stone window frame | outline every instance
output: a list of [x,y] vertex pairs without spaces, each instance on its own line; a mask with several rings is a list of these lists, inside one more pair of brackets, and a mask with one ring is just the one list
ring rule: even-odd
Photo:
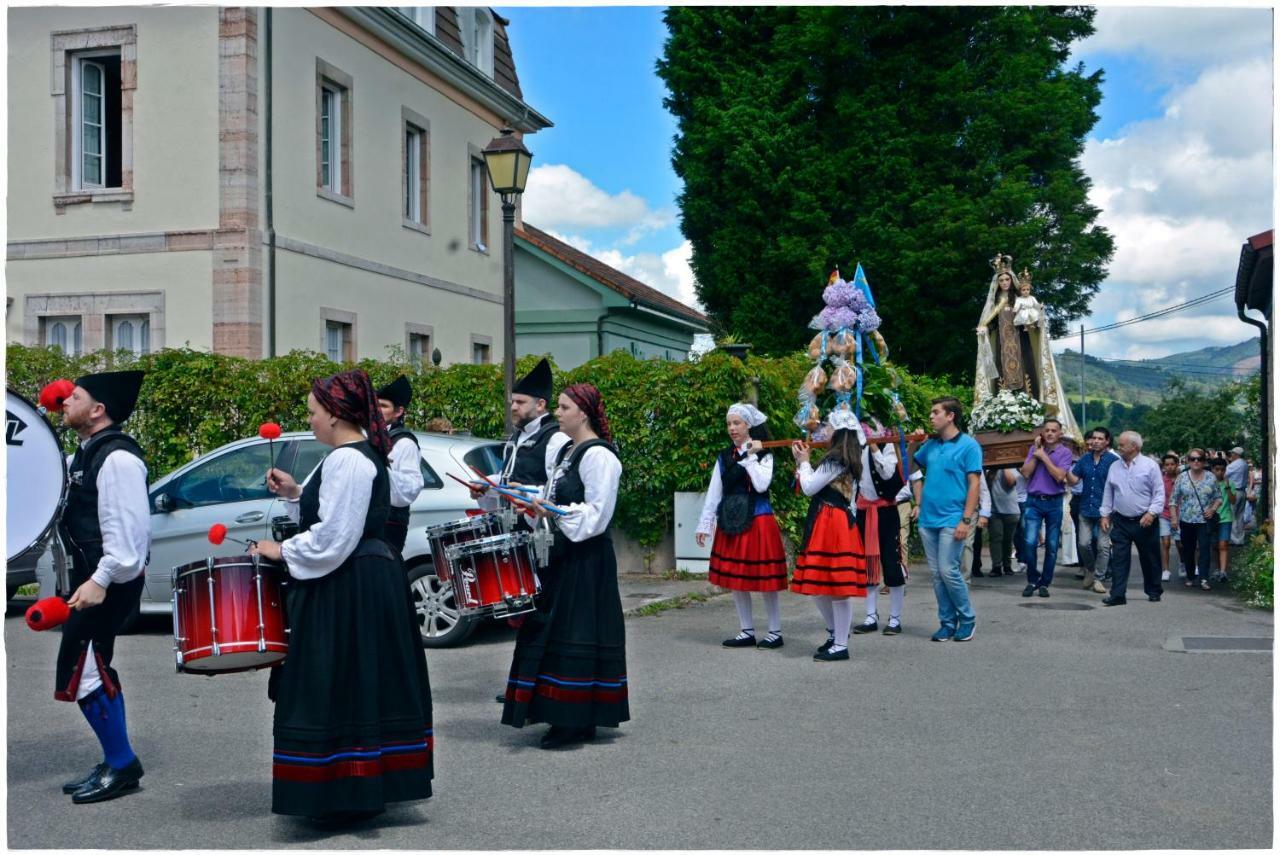
[[[321,58],[316,56],[315,111],[315,173],[317,196],[353,208],[355,204],[354,193],[354,81],[351,75]],[[339,113],[339,155],[341,192],[337,192],[324,185],[322,178],[321,138],[322,97],[325,87],[339,90],[341,102]]]
[[149,319],[149,350],[154,353],[165,347],[166,313],[166,296],[164,291],[115,291],[66,293],[53,292],[26,294],[23,299],[23,338],[30,346],[40,346],[43,319],[47,317],[80,316],[82,325],[82,352],[87,353],[104,349],[109,339],[107,327],[111,317],[121,315],[143,315]]
[[[466,166],[467,205],[465,211],[466,220],[465,224],[468,249],[486,255],[490,254],[492,246],[489,227],[489,184],[487,168],[481,148],[473,143],[468,143]],[[472,176],[472,169],[477,162],[481,173],[479,208],[481,241],[477,243],[473,232],[472,213],[473,207],[477,204],[475,182]]]
[[[493,343],[493,339],[491,336],[476,334],[470,334],[470,353],[469,355],[471,364],[494,364]],[[488,348],[487,352],[488,362],[478,363],[475,362],[475,349],[476,345],[482,345]]]
[[330,321],[348,325],[350,329],[350,362],[358,361],[359,356],[357,332],[358,334],[357,314],[349,311],[326,306],[319,307],[320,326],[319,339],[320,345],[319,349],[322,354],[328,355],[327,338],[327,325]]
[[419,186],[418,190],[420,219],[416,221],[409,218],[401,211],[402,226],[430,236],[430,206],[429,202],[431,177],[430,161],[431,143],[430,119],[402,105],[400,126],[401,174],[401,199],[403,199],[407,190],[406,184],[408,179],[406,164],[407,154],[406,148],[408,131],[411,126],[420,133],[419,160]]
[[424,336],[427,340],[427,346],[423,351],[424,364],[431,363],[432,351],[435,346],[435,339],[433,326],[419,323],[405,322],[405,356],[411,360],[411,340],[413,336]]
[[[51,93],[54,111],[54,174],[55,186],[52,200],[57,213],[63,214],[67,206],[90,203],[121,203],[124,210],[130,210],[134,199],[133,129],[134,125],[134,94],[137,87],[137,37],[135,24],[52,31],[51,36]],[[76,188],[72,186],[72,106],[69,102],[69,94],[73,92],[74,54],[81,52],[118,49],[120,53],[121,103],[121,186],[117,188]]]

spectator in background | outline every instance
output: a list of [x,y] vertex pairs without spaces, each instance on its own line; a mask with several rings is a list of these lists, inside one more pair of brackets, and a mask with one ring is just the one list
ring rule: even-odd
[[1111,449],[1111,433],[1106,427],[1098,426],[1089,432],[1086,440],[1087,452],[1075,462],[1068,475],[1068,482],[1081,488],[1080,518],[1077,533],[1082,569],[1089,571],[1083,576],[1085,589],[1091,589],[1097,593],[1107,593],[1105,583],[1110,580],[1109,562],[1111,549],[1110,534],[1103,529],[1101,508],[1104,489],[1109,469],[1119,458]]
[[[1071,483],[1069,478],[1069,516],[1074,530],[1077,534],[1081,531],[1080,522],[1080,510],[1083,499],[1084,485],[1082,481]],[[1083,553],[1081,554],[1077,565],[1076,580],[1085,580],[1087,576]],[[1087,584],[1083,587],[1087,588],[1091,585]]]
[[[1022,595],[1028,597],[1037,594],[1048,598],[1058,554],[1064,511],[1064,483],[1073,462],[1070,447],[1061,441],[1062,423],[1053,417],[1044,421],[1020,471],[1028,481],[1028,498],[1023,520],[1024,559],[1027,566],[1027,582]],[[1042,524],[1045,530],[1045,548],[1042,568],[1038,569],[1036,556]]]
[[990,575],[994,577],[1014,575],[1013,555],[1020,513],[1017,491],[1018,473],[1016,467],[986,473],[991,501],[991,516],[988,526],[992,569]]
[[1212,473],[1218,484],[1220,504],[1218,514],[1218,521],[1213,536],[1217,546],[1218,560],[1218,568],[1213,577],[1214,581],[1225,583],[1228,579],[1229,552],[1232,534],[1237,493],[1227,479],[1226,474],[1228,463],[1226,459],[1221,457],[1211,460]]
[[[1231,508],[1232,528],[1229,542],[1238,545],[1243,544],[1245,539],[1244,526],[1245,508],[1249,491],[1252,486],[1251,471],[1241,446],[1231,448],[1225,470],[1225,480],[1230,484],[1235,496]],[[1225,572],[1225,567],[1219,568]]]
[[[1160,518],[1160,535],[1162,551],[1162,581],[1167,581],[1171,578],[1170,563],[1171,543],[1177,539],[1170,521],[1170,507],[1172,500],[1174,482],[1178,474],[1179,464],[1179,456],[1174,452],[1166,452],[1162,460],[1161,465],[1165,499]],[[1180,570],[1180,574],[1185,577],[1185,570]],[[1175,550],[1173,558],[1177,559],[1177,554]]]
[[991,506],[991,498],[987,483],[985,478],[979,477],[979,504],[977,525],[971,527],[965,542],[964,550],[962,554],[961,565],[965,582],[970,583],[971,577],[980,577],[984,575],[981,569],[982,530],[987,528],[992,513]]
[[1210,524],[1216,521],[1216,513],[1221,502],[1219,491],[1213,474],[1205,470],[1206,457],[1203,449],[1194,448],[1187,454],[1188,470],[1179,474],[1175,481],[1171,511],[1171,527],[1180,534],[1181,561],[1186,571],[1185,587],[1194,587],[1198,575],[1201,589],[1210,591],[1209,568],[1211,535]]

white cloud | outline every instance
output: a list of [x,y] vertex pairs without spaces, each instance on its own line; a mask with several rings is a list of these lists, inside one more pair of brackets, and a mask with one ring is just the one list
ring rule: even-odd
[[1134,53],[1159,62],[1184,64],[1188,62],[1213,63],[1224,57],[1267,54],[1271,52],[1272,14],[1269,8],[1193,8],[1104,6],[1099,9],[1094,21],[1096,32],[1076,46],[1073,52],[1077,58],[1100,53]]
[[567,228],[620,228],[629,230],[623,243],[632,243],[645,233],[663,228],[674,222],[674,212],[652,209],[644,199],[629,190],[610,195],[567,165],[550,164],[536,167],[531,170],[523,200],[523,216],[535,226],[546,229]]
[[685,240],[677,246],[662,253],[642,252],[628,255],[616,247],[596,247],[593,241],[580,235],[560,233],[548,228],[548,233],[571,246],[691,307],[704,311],[696,295],[696,281],[691,268],[692,245],[690,241]]

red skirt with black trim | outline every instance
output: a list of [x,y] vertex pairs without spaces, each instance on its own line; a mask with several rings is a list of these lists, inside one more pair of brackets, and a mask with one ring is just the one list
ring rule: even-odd
[[808,544],[798,556],[790,588],[793,593],[814,596],[825,595],[839,598],[854,597],[865,597],[870,586],[863,542],[857,526],[850,526],[848,514],[844,510],[825,504],[818,513]]
[[717,528],[714,537],[709,567],[709,583],[731,590],[765,592],[786,590],[787,586],[787,563],[780,530],[775,517],[771,512],[754,516],[750,529],[738,534],[729,534]]

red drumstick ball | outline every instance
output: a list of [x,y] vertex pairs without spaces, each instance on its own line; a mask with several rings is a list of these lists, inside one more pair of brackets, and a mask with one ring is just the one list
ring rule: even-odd
[[66,379],[58,379],[44,386],[39,395],[38,402],[46,411],[55,412],[61,412],[65,400],[70,397],[74,390],[74,383]]
[[228,530],[226,526],[220,523],[212,525],[208,533],[208,540],[215,545],[221,545],[226,538]]
[[25,614],[26,624],[34,631],[44,631],[60,625],[66,621],[70,614],[70,609],[66,602],[58,596],[44,598],[32,605]]
[[267,422],[260,425],[259,432],[259,436],[264,439],[273,440],[280,437],[282,432],[281,426],[277,423],[273,422]]

